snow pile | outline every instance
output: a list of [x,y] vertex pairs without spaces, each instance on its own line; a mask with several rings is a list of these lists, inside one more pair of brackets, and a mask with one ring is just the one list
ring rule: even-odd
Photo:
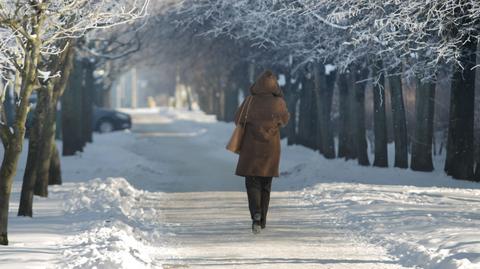
[[304,197],[321,210],[327,212],[336,218],[339,225],[347,228],[368,242],[383,246],[405,266],[416,266],[429,269],[469,269],[480,268],[480,220],[479,216],[480,206],[480,191],[471,189],[423,188],[411,186],[386,186],[359,184],[335,183],[321,183],[310,189],[305,189],[303,193]]
[[64,258],[62,264],[58,265],[58,268],[120,268],[152,268],[152,257],[154,252],[154,248],[136,237],[134,229],[123,223],[116,221],[112,223],[106,222],[104,226],[95,227],[90,230],[71,237],[67,238],[63,247],[67,249],[63,252]]
[[136,212],[135,205],[140,199],[144,192],[136,189],[130,185],[126,179],[122,178],[107,178],[106,180],[98,179],[94,179],[84,183],[78,183],[74,185],[76,189],[69,193],[70,197],[65,202],[65,210],[70,213],[76,213],[82,211],[108,213],[108,214],[123,215],[127,217],[138,215]]
[[[57,189],[62,191],[65,198],[64,210],[68,218],[78,221],[74,226],[79,232],[65,239],[63,246],[63,261],[57,268],[151,268],[156,247],[151,246],[150,242],[160,239],[160,230],[159,217],[154,208],[141,207],[148,192],[138,190],[131,186],[125,178],[109,178],[105,180],[94,179],[84,183],[67,184]],[[156,193],[152,197],[162,194]]]

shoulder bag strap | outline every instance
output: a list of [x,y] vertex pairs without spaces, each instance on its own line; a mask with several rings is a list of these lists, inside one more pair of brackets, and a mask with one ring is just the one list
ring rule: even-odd
[[249,96],[249,100],[247,100],[247,108],[245,118],[244,125],[243,127],[245,128],[247,122],[248,114],[251,104],[253,101],[253,96]]

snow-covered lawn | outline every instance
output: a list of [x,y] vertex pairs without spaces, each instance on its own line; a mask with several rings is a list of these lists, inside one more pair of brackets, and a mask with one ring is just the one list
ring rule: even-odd
[[480,268],[480,184],[453,180],[442,174],[442,156],[435,159],[437,171],[430,174],[392,168],[384,169],[358,166],[354,161],[326,160],[315,152],[299,146],[282,147],[282,177],[275,181],[268,227],[260,236],[255,237],[250,234],[243,181],[232,176],[236,157],[223,149],[233,128],[231,124],[220,123],[198,111],[159,109],[125,110],[133,115],[135,124],[134,131],[94,136],[95,143],[87,146],[85,152],[76,156],[62,158],[65,185],[50,187],[50,198],[34,198],[34,219],[16,217],[25,158],[23,154],[13,192],[9,231],[10,247],[0,247],[0,268],[7,268],[195,268],[215,267],[220,268],[457,268],[467,269]]

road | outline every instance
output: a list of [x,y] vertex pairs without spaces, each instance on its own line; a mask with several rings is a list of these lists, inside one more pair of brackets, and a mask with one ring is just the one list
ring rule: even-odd
[[[154,192],[165,192],[161,197],[142,206],[156,208],[165,231],[163,242],[159,243],[166,252],[157,254],[158,263],[162,263],[165,268],[303,268],[356,268],[375,269],[404,268],[381,247],[366,243],[348,227],[343,226],[335,216],[303,199],[302,186],[298,183],[279,180],[274,181],[271,204],[267,227],[261,234],[256,236],[251,233],[244,180],[233,175],[236,158],[233,154],[225,153],[223,147],[226,140],[214,132],[213,123],[173,118],[169,115],[150,113],[137,113],[133,115],[134,124],[133,131],[137,138],[134,144],[129,145],[128,149],[152,162],[157,162],[162,171],[157,178],[140,181],[150,183],[135,187]],[[225,128],[225,137],[229,135],[229,129]]]

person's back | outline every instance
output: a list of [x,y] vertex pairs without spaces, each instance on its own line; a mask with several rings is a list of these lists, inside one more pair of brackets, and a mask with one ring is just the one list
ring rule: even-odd
[[[251,96],[245,100],[237,111],[235,119],[236,124],[245,124],[245,130],[238,163],[236,171],[236,175],[245,177],[249,203],[249,207],[253,223],[252,227],[255,233],[259,233],[259,227],[265,228],[272,178],[279,176],[280,149],[280,133],[279,129],[287,124],[289,118],[289,114],[282,93],[275,76],[271,71],[265,71],[250,88]],[[244,114],[240,113],[245,110]]]

